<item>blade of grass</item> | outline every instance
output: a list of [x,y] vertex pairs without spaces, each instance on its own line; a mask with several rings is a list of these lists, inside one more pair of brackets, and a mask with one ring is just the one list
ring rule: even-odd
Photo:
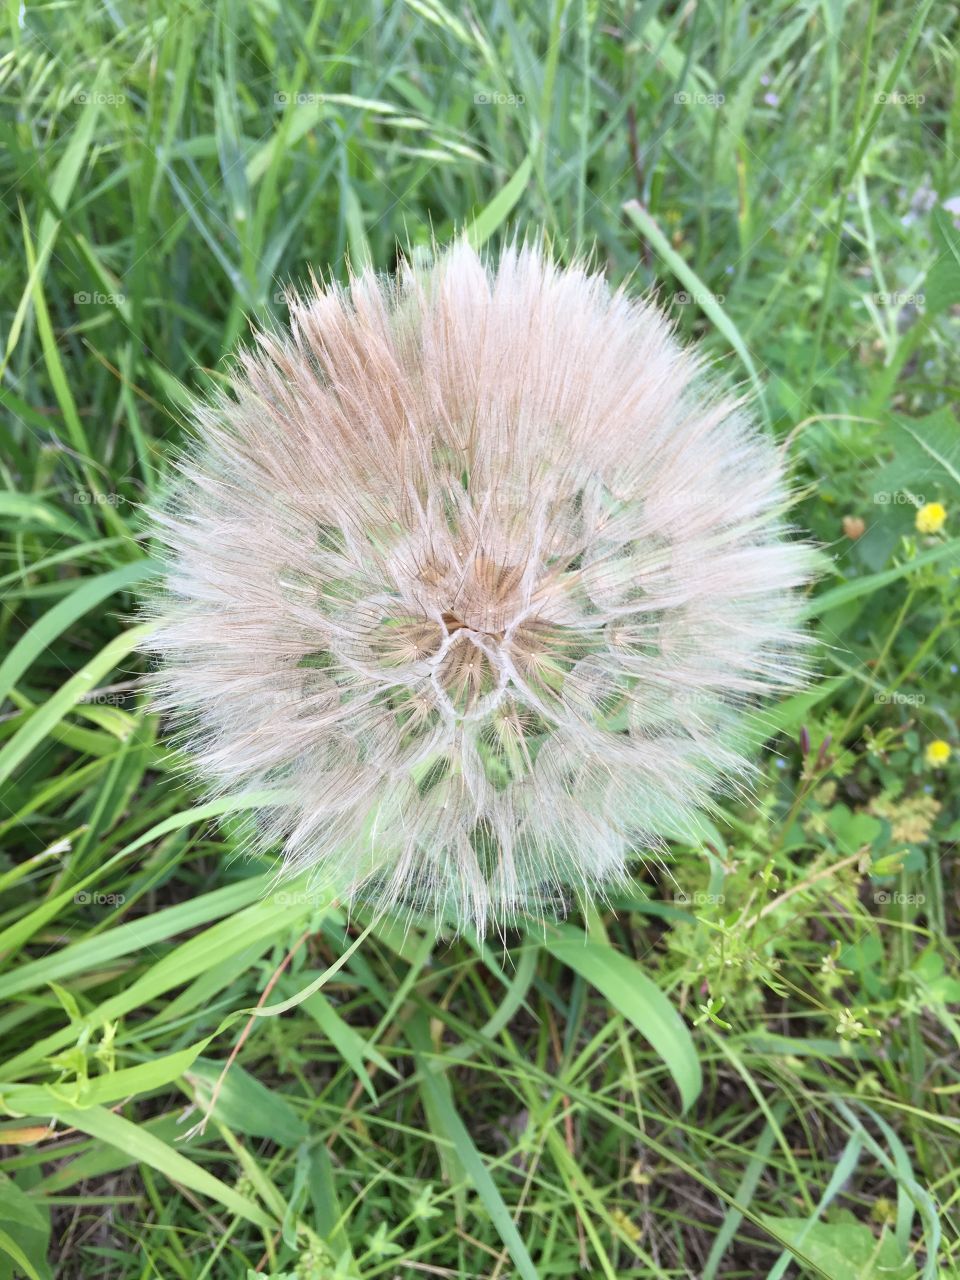
[[539,1280],[539,1274],[495,1183],[456,1109],[449,1083],[430,1062],[433,1053],[427,1020],[423,1012],[418,1012],[406,1023],[406,1032],[418,1066],[421,1087],[431,1102],[433,1113],[443,1129],[436,1137],[450,1143],[512,1259],[517,1274],[524,1280]]
[[736,325],[711,292],[671,244],[649,213],[634,199],[623,205],[624,212],[655,249],[670,270],[685,287],[695,295],[702,310],[738,354],[750,377],[757,401],[769,426],[770,418],[763,385],[753,359]]
[[550,954],[572,969],[603,994],[610,1002],[647,1040],[662,1059],[679,1090],[684,1112],[695,1102],[703,1087],[701,1068],[690,1032],[676,1010],[661,990],[634,960],[568,926],[552,926],[548,930],[544,945]]

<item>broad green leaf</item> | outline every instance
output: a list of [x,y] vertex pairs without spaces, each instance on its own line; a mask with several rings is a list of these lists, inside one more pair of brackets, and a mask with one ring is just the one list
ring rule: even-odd
[[184,1186],[212,1200],[228,1212],[269,1231],[276,1230],[279,1225],[266,1211],[142,1126],[100,1107],[81,1110],[60,1107],[53,1113],[58,1120],[122,1151],[167,1177],[173,1182]]
[[813,1222],[800,1218],[779,1218],[764,1214],[764,1223],[793,1245],[802,1246],[804,1253],[834,1280],[912,1280],[916,1272],[911,1260],[901,1254],[892,1235],[884,1231],[879,1239],[868,1226],[852,1222]]
[[[6,1258],[1,1256],[6,1244],[12,1242],[14,1250],[7,1249],[8,1256],[17,1261],[24,1274],[40,1276],[40,1280],[50,1280],[51,1270],[46,1258],[51,1230],[50,1213],[47,1204],[27,1194],[8,1174],[0,1173],[0,1277],[4,1280],[20,1275],[20,1271],[11,1271]],[[24,1267],[24,1258],[29,1258],[36,1270],[30,1271]],[[18,1256],[16,1248],[22,1251]]]
[[[0,1250],[16,1263],[30,1280],[44,1280],[44,1276],[37,1270],[20,1246],[6,1230],[0,1228]],[[0,1274],[13,1275],[7,1269],[3,1268]]]
[[571,926],[559,925],[549,928],[544,945],[549,952],[580,975],[605,996],[612,1006],[640,1032],[664,1062],[679,1090],[684,1111],[692,1105],[702,1090],[702,1073],[692,1037],[685,1023],[663,992],[635,960],[585,935]]
[[937,257],[929,269],[923,287],[925,311],[932,316],[942,313],[960,300],[960,234],[954,225],[952,217],[942,208],[938,207],[932,211],[931,222],[933,239]]
[[[308,1128],[294,1109],[274,1090],[267,1087],[234,1061],[221,1081],[212,1113],[213,1117],[232,1130],[250,1136],[271,1138],[282,1146],[293,1147],[308,1137]],[[223,1071],[223,1063],[200,1058],[185,1071],[185,1076],[197,1095],[198,1106],[205,1112]]]

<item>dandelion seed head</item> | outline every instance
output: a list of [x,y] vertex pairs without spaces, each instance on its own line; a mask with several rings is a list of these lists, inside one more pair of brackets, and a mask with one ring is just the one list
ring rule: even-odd
[[177,717],[199,772],[213,792],[279,786],[289,799],[259,815],[264,845],[282,844],[286,864],[355,899],[482,927],[562,909],[568,893],[600,894],[625,878],[633,858],[687,827],[718,785],[738,786],[748,770],[734,731],[745,706],[797,682],[803,673],[794,589],[811,575],[811,551],[785,535],[786,495],[779,457],[738,399],[722,392],[651,302],[632,298],[583,266],[559,268],[537,246],[508,250],[493,267],[462,243],[428,266],[403,266],[395,280],[364,271],[349,283],[289,295],[290,330],[260,334],[238,360],[227,391],[195,406],[196,438],[153,525],[165,554],[165,590],[154,603],[157,703]]

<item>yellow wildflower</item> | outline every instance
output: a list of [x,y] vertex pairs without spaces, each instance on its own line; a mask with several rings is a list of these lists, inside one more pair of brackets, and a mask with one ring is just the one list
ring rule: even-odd
[[943,505],[939,502],[929,502],[920,507],[916,513],[915,524],[917,531],[922,534],[934,534],[940,532],[944,525],[947,513]]
[[949,743],[944,740],[937,739],[930,742],[926,748],[925,755],[926,763],[933,768],[939,768],[946,764],[952,754],[952,749]]

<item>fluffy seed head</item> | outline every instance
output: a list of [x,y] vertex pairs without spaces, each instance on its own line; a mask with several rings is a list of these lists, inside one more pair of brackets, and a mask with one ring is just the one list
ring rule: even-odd
[[652,303],[630,298],[581,266],[559,269],[536,247],[507,251],[494,270],[462,243],[429,267],[404,265],[395,281],[365,271],[349,284],[289,296],[290,332],[261,334],[236,363],[229,391],[195,407],[197,440],[154,527],[166,550],[165,593],[153,606],[160,706],[177,713],[199,770],[214,790],[280,786],[286,799],[259,816],[262,839],[283,844],[288,866],[309,869],[343,894],[480,926],[556,909],[566,891],[601,892],[665,832],[681,831],[721,780],[741,777],[746,767],[733,742],[738,709],[796,678],[798,634],[792,590],[810,575],[810,551],[783,536],[784,487],[776,453],[738,402],[718,390]]

